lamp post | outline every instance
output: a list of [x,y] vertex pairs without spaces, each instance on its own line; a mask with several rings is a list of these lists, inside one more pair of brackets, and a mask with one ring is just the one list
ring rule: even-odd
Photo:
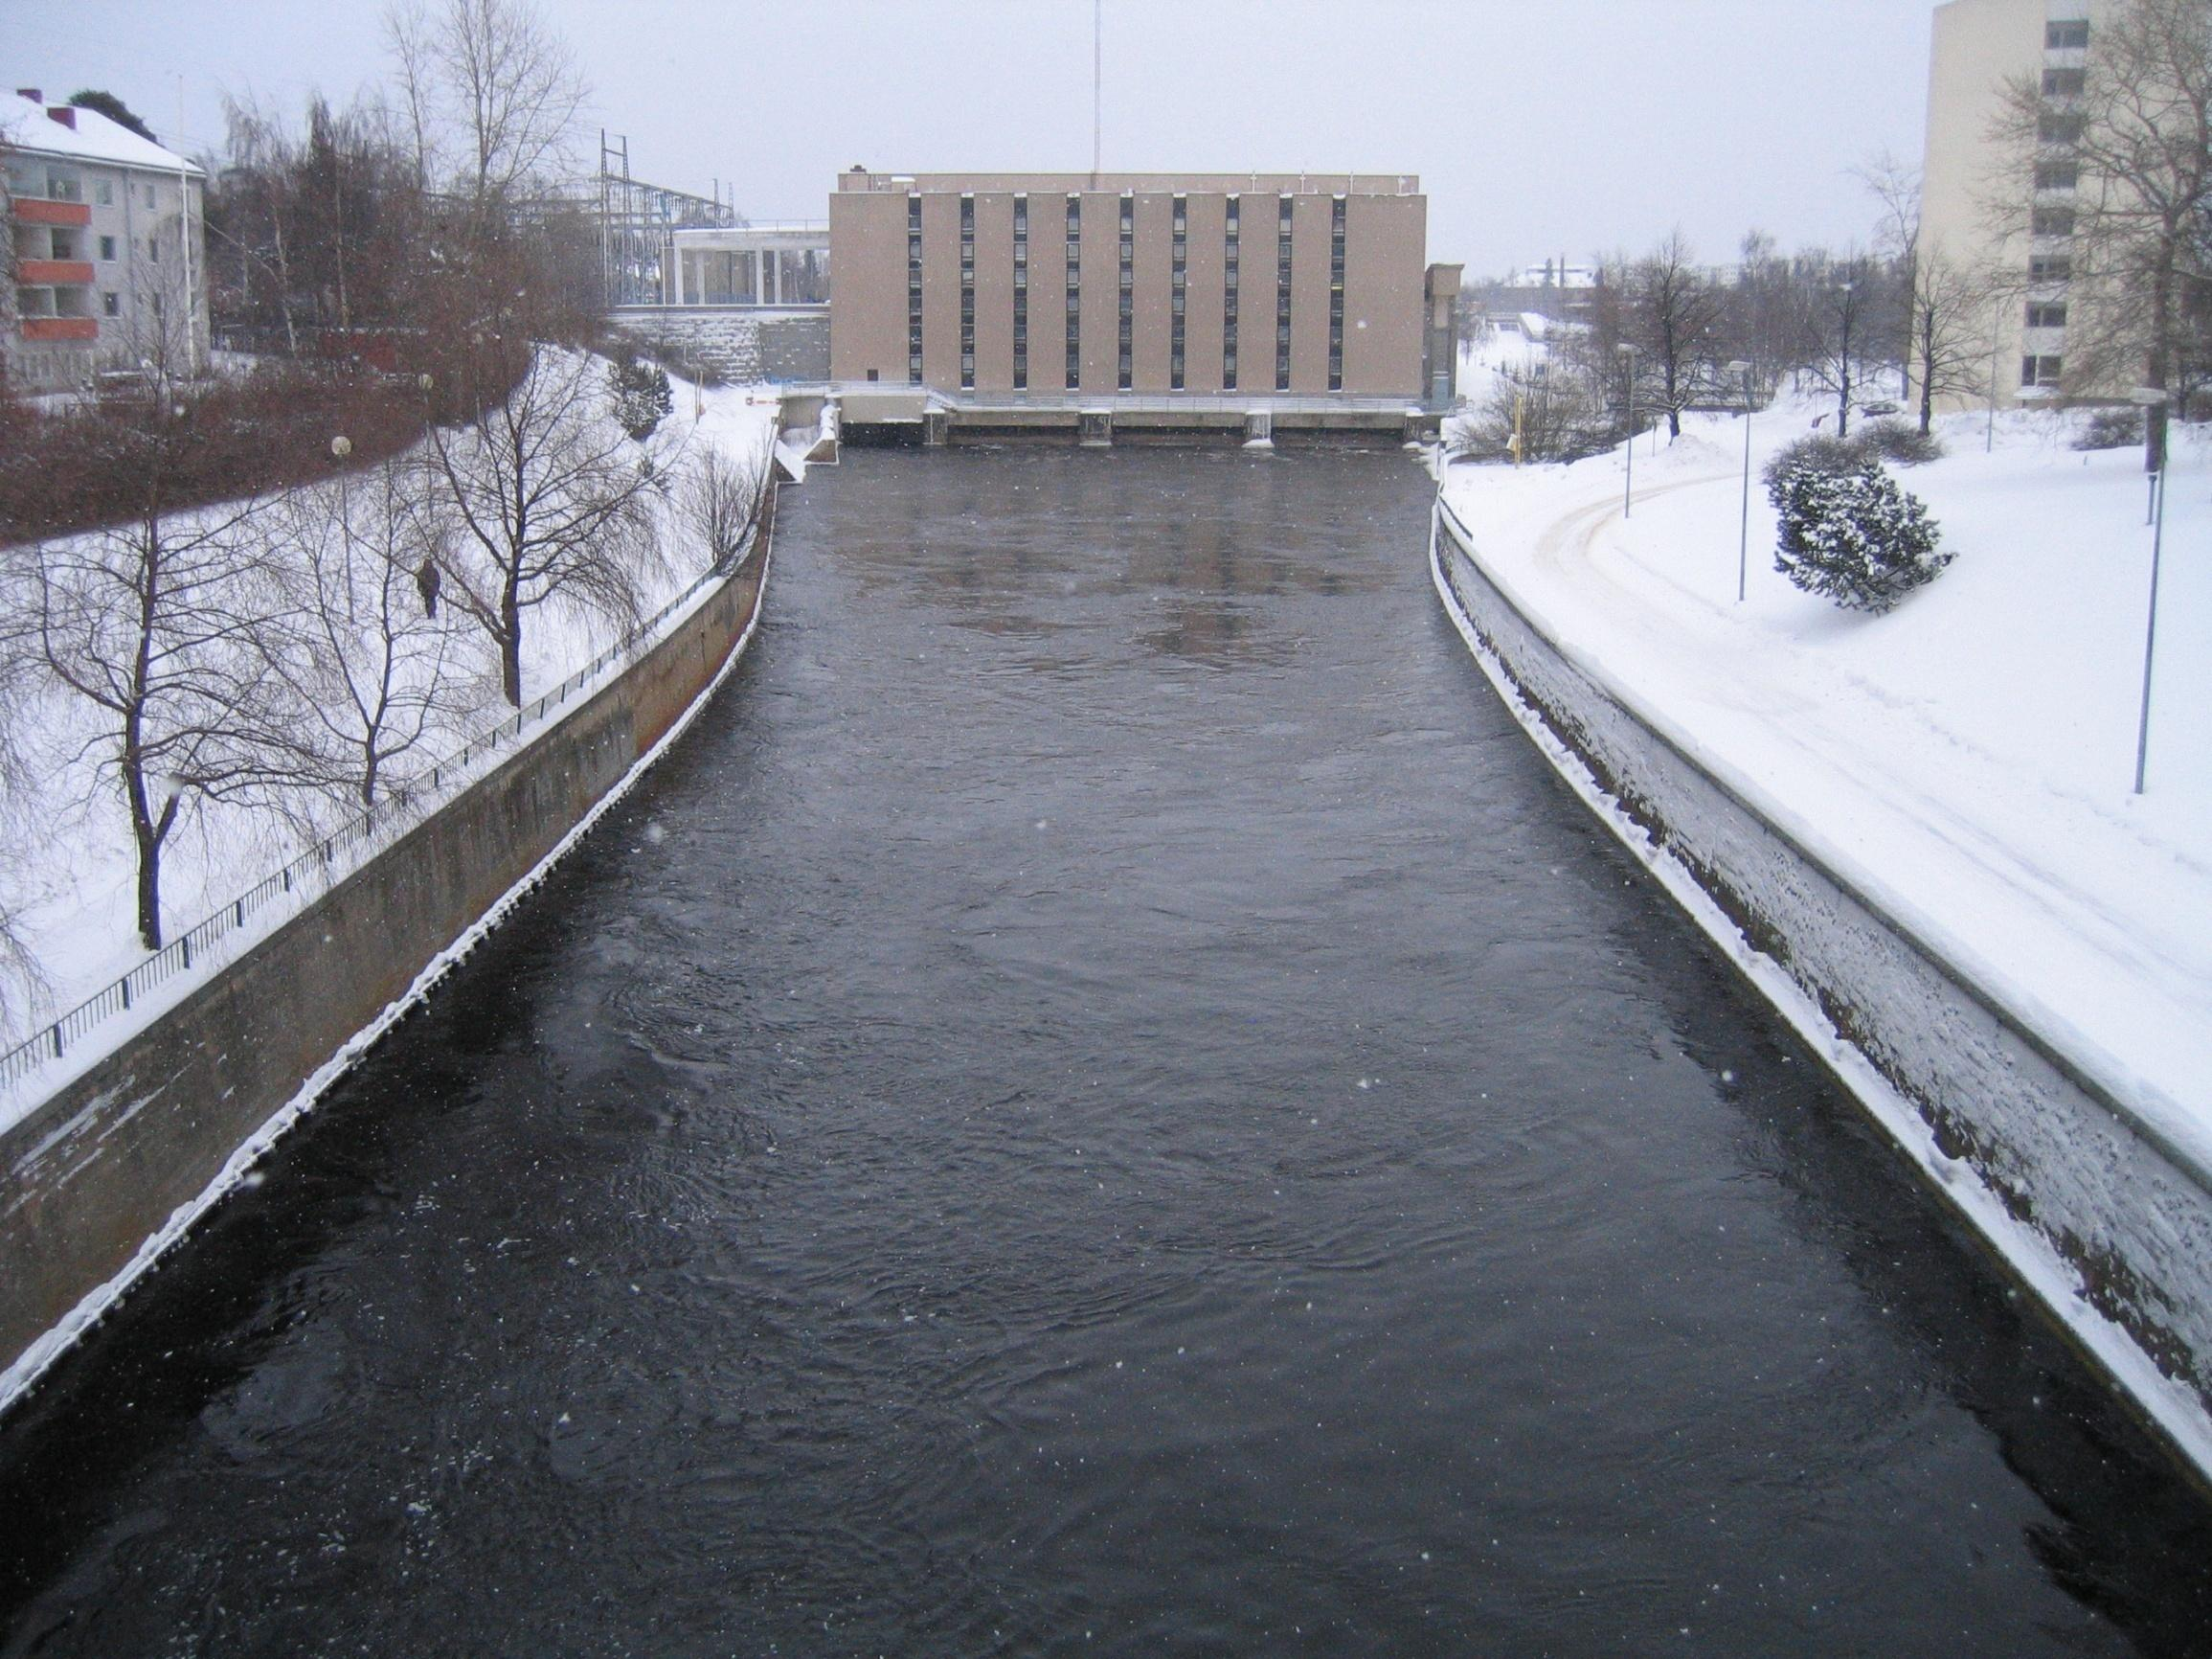
[[2000,354],[2003,343],[2000,330],[1993,318],[1992,353],[1988,383],[1988,410],[1985,430],[1985,454],[1994,452],[1994,426],[1997,404]]
[[1624,519],[1630,516],[1633,503],[1633,461],[1635,427],[1635,372],[1638,349],[1634,343],[1622,342],[1615,346],[1616,354],[1623,360],[1627,380],[1627,437],[1624,446],[1626,465],[1626,480],[1624,486]]
[[330,453],[339,464],[338,472],[341,499],[341,523],[342,548],[350,542],[350,528],[347,472],[345,462],[350,454],[352,446],[349,438],[341,434],[332,438],[329,446]]
[[2153,480],[2156,502],[2154,523],[2153,553],[2133,789],[2136,796],[2144,793],[2155,650],[2156,614],[2159,580],[2167,459],[2164,425],[2157,419],[2167,403],[2168,393],[2162,388],[2137,388],[2132,395],[2132,400],[2144,409],[2146,423],[2156,434],[2150,453],[2156,465]]
[[1852,325],[1854,318],[1853,295],[1855,284],[1850,280],[1838,284],[1840,332],[1838,366],[1840,395],[1837,438],[1847,438],[1848,430],[1850,396],[1852,387],[1850,353]]
[[1751,364],[1747,360],[1737,359],[1727,364],[1725,372],[1741,379],[1744,395],[1744,419],[1745,436],[1742,502],[1740,526],[1738,603],[1746,600],[1748,568],[1748,531],[1751,444],[1750,427],[1752,407]]

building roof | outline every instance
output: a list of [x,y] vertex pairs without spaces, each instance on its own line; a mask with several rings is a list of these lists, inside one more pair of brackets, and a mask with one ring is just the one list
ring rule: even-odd
[[[53,105],[17,94],[0,98],[0,143],[26,153],[61,156],[79,161],[201,176],[204,170],[187,159],[133,132],[95,110],[71,105]],[[53,118],[49,110],[69,108],[73,125]]]
[[1317,193],[1419,195],[1419,175],[1411,173],[1280,172],[1185,173],[1104,171],[1096,173],[1039,172],[943,172],[892,173],[854,167],[838,175],[838,191],[887,193]]

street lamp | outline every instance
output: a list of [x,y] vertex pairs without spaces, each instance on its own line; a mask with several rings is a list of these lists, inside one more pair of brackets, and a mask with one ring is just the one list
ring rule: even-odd
[[1736,359],[1727,363],[1725,373],[1741,380],[1744,393],[1744,419],[1745,438],[1739,556],[1739,583],[1737,601],[1743,602],[1746,597],[1748,563],[1748,529],[1751,445],[1750,426],[1752,407],[1751,365],[1748,360]]
[[1622,342],[1615,346],[1616,354],[1623,360],[1627,377],[1627,437],[1624,446],[1627,471],[1624,487],[1624,519],[1629,517],[1633,503],[1633,460],[1635,426],[1635,372],[1638,347],[1632,343]]
[[1837,284],[1840,306],[1840,335],[1838,364],[1838,378],[1840,391],[1838,439],[1847,438],[1851,386],[1850,344],[1854,308],[1851,298],[1855,285],[1852,281],[1843,281]]
[[1993,330],[1991,361],[1988,382],[1988,410],[1985,430],[1985,454],[1994,453],[1994,428],[1997,407],[2000,354],[2003,346],[2002,331],[1997,321],[1993,319]]
[[2144,793],[2160,566],[2167,460],[2164,424],[2158,418],[2168,402],[2168,394],[2163,388],[2138,388],[2131,394],[2132,400],[2144,409],[2146,424],[2154,435],[2149,454],[2156,468],[2152,476],[2156,499],[2148,614],[2133,790],[2136,795]]
[[345,549],[350,542],[350,527],[347,471],[344,464],[353,448],[348,436],[341,434],[330,439],[329,452],[339,464],[338,474],[341,501],[341,550]]

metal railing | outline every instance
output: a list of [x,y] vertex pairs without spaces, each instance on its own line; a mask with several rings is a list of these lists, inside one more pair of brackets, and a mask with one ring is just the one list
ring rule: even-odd
[[62,1059],[103,1023],[128,1011],[147,994],[178,974],[208,966],[222,954],[217,947],[274,903],[295,913],[366,861],[361,850],[386,844],[395,830],[419,822],[430,807],[460,791],[480,760],[505,746],[516,746],[524,734],[618,664],[628,664],[657,643],[664,625],[709,585],[730,580],[751,560],[773,519],[773,485],[769,498],[740,555],[708,571],[641,624],[553,688],[472,738],[466,744],[313,843],[304,853],[210,914],[76,1007],[0,1055],[0,1089],[7,1088],[52,1061]]

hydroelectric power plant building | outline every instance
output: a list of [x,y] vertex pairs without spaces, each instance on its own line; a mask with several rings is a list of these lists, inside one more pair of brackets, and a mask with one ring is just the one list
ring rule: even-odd
[[1459,267],[1426,264],[1426,199],[1412,174],[890,174],[856,168],[843,175],[829,204],[831,377],[846,404],[846,428],[919,421],[930,443],[965,431],[1075,428],[1086,442],[1111,442],[1117,429],[1220,428],[1264,439],[1275,428],[1418,430],[1452,399],[1453,311]]

